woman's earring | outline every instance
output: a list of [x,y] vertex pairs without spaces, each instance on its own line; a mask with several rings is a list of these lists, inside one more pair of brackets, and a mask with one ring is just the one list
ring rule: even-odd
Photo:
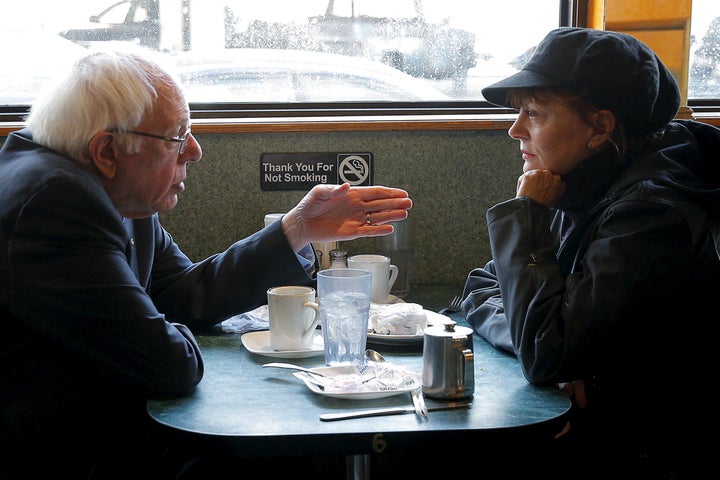
[[620,150],[617,144],[612,138],[608,138],[608,142],[610,142],[614,148],[618,156],[620,156]]

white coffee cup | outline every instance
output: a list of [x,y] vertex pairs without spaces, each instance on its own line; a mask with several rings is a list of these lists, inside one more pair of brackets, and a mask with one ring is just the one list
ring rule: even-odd
[[390,263],[390,258],[382,255],[374,254],[363,254],[352,256],[348,258],[348,267],[358,269],[369,271],[372,276],[372,302],[377,303],[387,303],[390,291],[398,275],[398,267]]
[[315,330],[320,320],[317,303],[315,303],[316,293],[315,288],[302,286],[280,286],[268,289],[267,293],[268,303],[268,311],[270,330],[270,344],[273,349],[278,351],[295,350],[309,350],[313,344]]

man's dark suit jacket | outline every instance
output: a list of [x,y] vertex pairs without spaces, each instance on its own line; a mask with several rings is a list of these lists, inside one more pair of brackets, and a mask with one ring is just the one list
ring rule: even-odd
[[93,448],[104,451],[138,434],[137,424],[144,422],[146,398],[189,394],[202,377],[204,362],[190,329],[206,328],[266,302],[267,288],[282,284],[305,285],[313,282],[288,244],[278,222],[200,262],[191,262],[161,225],[157,214],[145,219],[123,219],[107,195],[98,176],[91,169],[34,142],[28,130],[10,134],[0,153],[0,462],[27,454],[40,459],[45,452],[70,452],[94,458]]

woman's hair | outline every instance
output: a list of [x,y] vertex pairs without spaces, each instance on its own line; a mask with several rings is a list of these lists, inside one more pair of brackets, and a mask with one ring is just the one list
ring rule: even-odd
[[[28,116],[27,123],[35,141],[82,163],[89,164],[90,160],[87,146],[94,135],[104,130],[129,130],[135,128],[152,109],[159,96],[177,93],[179,101],[184,101],[173,78],[158,65],[136,54],[117,52],[100,52],[88,55],[75,62],[70,71],[44,91],[35,101]],[[126,134],[117,140],[126,151],[131,152],[138,149],[141,139]]]

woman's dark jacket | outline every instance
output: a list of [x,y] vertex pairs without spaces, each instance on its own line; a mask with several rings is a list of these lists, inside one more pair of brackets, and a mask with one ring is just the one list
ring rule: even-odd
[[591,398],[591,409],[603,416],[606,428],[625,428],[629,423],[636,434],[653,436],[658,429],[677,428],[692,417],[696,380],[710,380],[702,374],[716,370],[706,361],[710,351],[717,348],[715,331],[720,295],[720,264],[718,257],[720,206],[720,129],[693,121],[674,121],[656,143],[623,162],[609,161],[607,154],[589,159],[564,179],[568,187],[557,209],[548,208],[526,197],[508,200],[490,208],[486,214],[493,259],[483,268],[475,268],[466,279],[464,309],[467,321],[489,342],[516,355],[526,378],[536,385],[584,379]]

